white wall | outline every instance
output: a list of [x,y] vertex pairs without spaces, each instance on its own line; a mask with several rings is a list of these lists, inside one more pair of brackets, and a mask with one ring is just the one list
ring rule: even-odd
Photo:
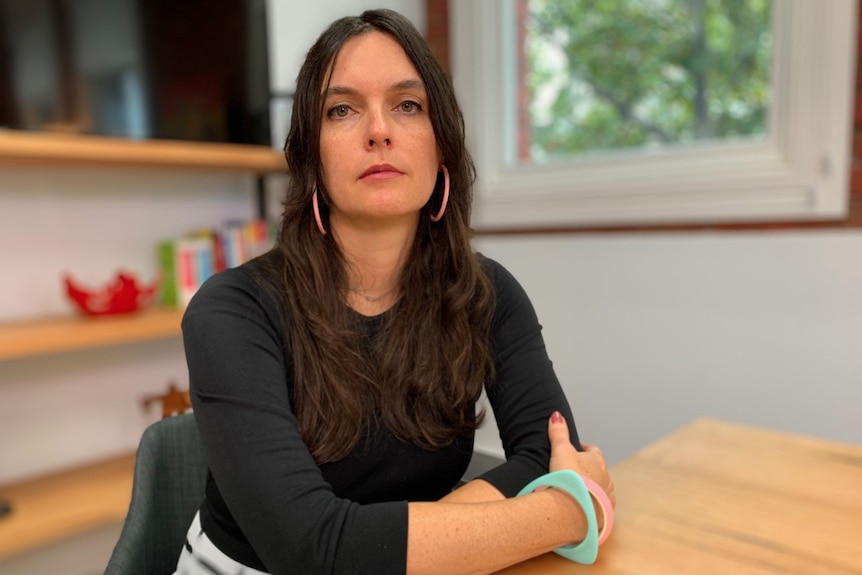
[[[583,441],[600,445],[612,463],[696,417],[709,416],[862,444],[862,231],[807,231],[479,237],[476,248],[506,265],[525,287],[543,324],[547,348],[572,406]],[[476,444],[482,451],[500,452],[495,427],[481,430]]]

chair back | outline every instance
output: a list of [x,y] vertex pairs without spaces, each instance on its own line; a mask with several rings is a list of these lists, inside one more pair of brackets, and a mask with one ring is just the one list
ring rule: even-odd
[[204,497],[207,469],[192,411],[160,420],[150,425],[143,433],[137,452],[130,506],[119,538],[105,571],[105,575],[170,575],[174,572],[189,526]]

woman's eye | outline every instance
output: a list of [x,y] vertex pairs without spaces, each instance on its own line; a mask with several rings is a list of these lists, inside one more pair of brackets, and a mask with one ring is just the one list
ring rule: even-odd
[[421,108],[420,104],[416,102],[410,101],[405,101],[400,104],[400,109],[404,112],[409,113],[413,113],[418,112]]
[[347,105],[337,105],[330,109],[329,114],[330,117],[343,118],[349,115],[350,109]]

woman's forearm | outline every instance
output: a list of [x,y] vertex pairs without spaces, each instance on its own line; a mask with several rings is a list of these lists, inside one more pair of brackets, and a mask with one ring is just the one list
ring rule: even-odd
[[440,573],[455,575],[475,575],[491,573],[511,565],[550,551],[557,547],[582,540],[586,533],[586,519],[579,505],[571,496],[557,489],[549,489],[522,497],[479,503],[455,503],[447,501],[409,504],[407,570],[408,575],[436,575]]
[[441,502],[456,503],[477,503],[499,501],[506,498],[496,487],[484,480],[480,479],[474,479],[440,499]]

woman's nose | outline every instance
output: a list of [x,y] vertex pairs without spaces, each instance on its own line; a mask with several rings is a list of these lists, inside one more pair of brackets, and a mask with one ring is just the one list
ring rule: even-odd
[[391,147],[391,131],[390,120],[384,112],[380,111],[376,112],[371,112],[368,117],[367,138],[366,146],[370,149],[378,146]]

